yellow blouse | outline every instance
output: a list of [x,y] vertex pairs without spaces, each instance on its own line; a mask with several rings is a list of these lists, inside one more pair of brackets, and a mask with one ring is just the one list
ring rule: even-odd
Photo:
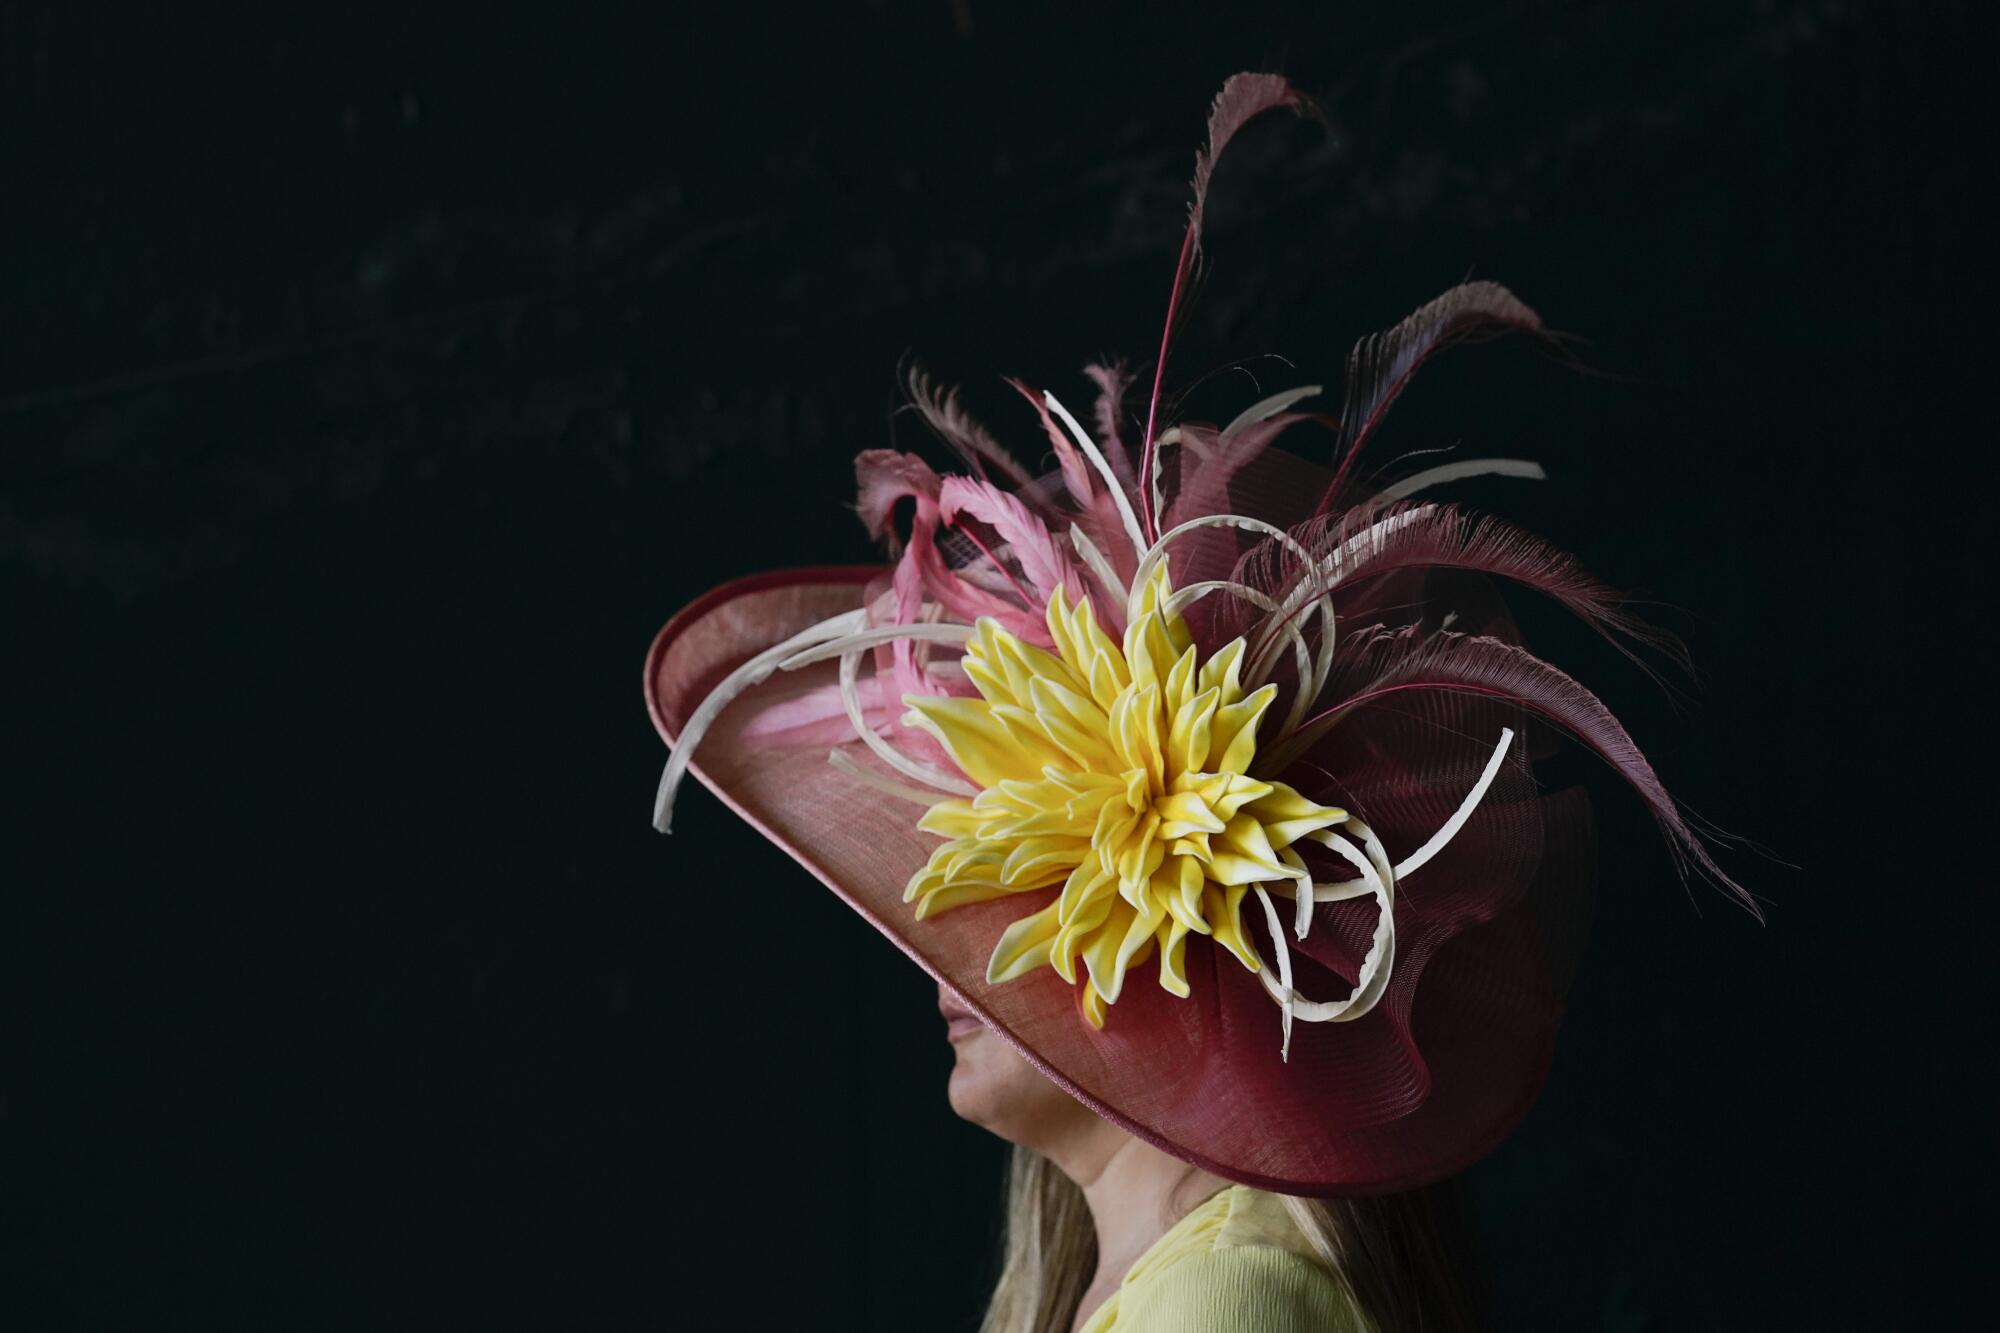
[[1082,1333],[1300,1333],[1371,1333],[1371,1327],[1342,1285],[1315,1259],[1312,1249],[1276,1195],[1232,1185],[1195,1209],[1166,1233],[1128,1270],[1119,1288],[1083,1325]]

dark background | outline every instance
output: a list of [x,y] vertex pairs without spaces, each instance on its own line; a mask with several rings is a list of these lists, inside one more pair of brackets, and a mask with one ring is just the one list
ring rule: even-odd
[[[1554,1076],[1537,1113],[1472,1179],[1504,1328],[1946,1327],[1980,1256],[1991,1107],[1972,1118],[1981,868],[1952,841],[1979,822],[1925,743],[1952,705],[1937,680],[1979,675],[1989,585],[1970,571],[1992,521],[1989,419],[1971,411],[1991,228],[1975,208],[1993,38],[1954,7],[1813,3],[1075,7],[833,0],[724,18],[556,7],[0,5],[0,561],[8,792],[0,922],[0,1326],[17,1329],[698,1328],[734,1307],[751,1327],[970,1329],[988,1281],[1001,1152],[945,1108],[946,1050],[925,978],[700,792],[669,842],[648,829],[660,748],[640,706],[640,658],[660,621],[714,581],[774,565],[870,558],[847,503],[858,448],[930,446],[896,408],[898,358],[919,355],[1033,457],[1038,427],[993,377],[1011,371],[1085,402],[1084,361],[1152,351],[1208,99],[1231,71],[1277,68],[1323,100],[1327,124],[1262,124],[1226,158],[1210,200],[1210,277],[1175,365],[1182,382],[1250,356],[1197,389],[1190,410],[1219,420],[1276,386],[1336,378],[1348,345],[1469,274],[1503,281],[1582,343],[1585,376],[1513,343],[1456,352],[1425,372],[1380,445],[1536,456],[1552,478],[1469,493],[1561,541],[1687,636],[1708,678],[1683,716],[1592,643],[1550,624],[1551,655],[1603,687],[1698,811],[1761,846],[1724,854],[1770,908],[1764,928],[1699,884],[1683,892],[1643,817],[1608,796],[1601,910]],[[750,919],[738,905],[772,875],[800,880],[781,920]]]

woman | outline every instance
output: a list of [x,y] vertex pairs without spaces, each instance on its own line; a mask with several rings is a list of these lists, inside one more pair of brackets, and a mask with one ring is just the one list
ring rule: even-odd
[[940,1006],[956,1056],[948,1093],[953,1111],[1014,1144],[1008,1187],[1004,1260],[982,1333],[1097,1333],[1106,1329],[1180,1330],[1251,1329],[1261,1333],[1418,1328],[1444,1333],[1481,1327],[1477,1274],[1460,1198],[1445,1187],[1372,1199],[1322,1201],[1251,1190],[1171,1157],[1083,1108],[990,1031],[946,989],[940,988]]
[[[1559,550],[1430,496],[1470,474],[1541,475],[1517,459],[1464,459],[1398,476],[1357,466],[1387,408],[1429,354],[1468,335],[1541,328],[1534,313],[1496,284],[1465,284],[1355,347],[1338,415],[1293,410],[1321,392],[1309,384],[1248,405],[1227,425],[1162,418],[1170,339],[1195,260],[1212,161],[1248,119],[1302,101],[1281,78],[1241,74],[1216,99],[1145,410],[1127,412],[1128,375],[1099,365],[1093,431],[1052,395],[1022,386],[1056,466],[1039,478],[919,375],[913,404],[967,470],[943,477],[915,455],[873,449],[857,459],[858,512],[895,564],[779,571],[716,588],[663,628],[646,663],[648,707],[672,748],[654,816],[663,831],[690,771],[936,977],[960,1052],[950,1091],[958,1111],[1018,1144],[1006,1267],[988,1319],[991,1330],[1430,1328],[1470,1327],[1469,1264],[1433,1193],[1510,1133],[1540,1090],[1585,920],[1592,859],[1587,803],[1537,782],[1533,764],[1564,740],[1610,763],[1646,803],[1677,854],[1749,902],[1714,864],[1632,740],[1593,693],[1523,647],[1493,584],[1510,581],[1552,598],[1626,648],[1672,648]],[[1304,423],[1333,431],[1328,465],[1272,447],[1279,434]],[[765,893],[727,903],[731,931],[749,937],[782,900]]]

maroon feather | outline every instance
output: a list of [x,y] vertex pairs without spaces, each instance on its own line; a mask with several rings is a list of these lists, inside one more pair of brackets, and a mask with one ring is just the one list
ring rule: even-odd
[[1320,566],[1356,536],[1390,520],[1394,528],[1365,539],[1344,555],[1333,585],[1337,609],[1343,608],[1343,592],[1396,573],[1416,569],[1451,569],[1481,573],[1511,581],[1550,598],[1580,617],[1664,687],[1669,683],[1630,645],[1639,644],[1660,654],[1681,670],[1692,673],[1692,665],[1679,638],[1627,611],[1617,591],[1589,574],[1573,556],[1497,517],[1468,515],[1453,504],[1403,502],[1386,506],[1361,508],[1302,525],[1293,535],[1314,556],[1315,564],[1306,567],[1276,542],[1266,542],[1243,561],[1237,577],[1252,579],[1284,603],[1309,579],[1318,581]]
[[1390,329],[1371,334],[1357,342],[1348,359],[1336,469],[1319,507],[1323,510],[1333,504],[1353,462],[1414,372],[1441,349],[1480,335],[1509,330],[1540,332],[1543,326],[1536,313],[1495,282],[1465,283],[1444,293]]
[[1281,76],[1243,73],[1230,78],[1216,98],[1208,120],[1208,149],[1197,153],[1189,217],[1172,284],[1142,439],[1137,483],[1143,527],[1148,540],[1158,539],[1158,517],[1153,511],[1151,491],[1155,460],[1159,405],[1168,356],[1189,274],[1199,251],[1206,192],[1215,162],[1237,132],[1250,120],[1268,110],[1284,106],[1302,108],[1307,101]]
[[1307,723],[1336,716],[1407,690],[1440,690],[1473,693],[1507,700],[1536,714],[1587,746],[1607,762],[1644,800],[1683,869],[1690,861],[1761,920],[1761,912],[1752,896],[1722,871],[1691,829],[1647,759],[1619,721],[1594,694],[1559,669],[1517,646],[1492,638],[1445,631],[1425,632],[1414,626],[1391,632],[1363,633],[1342,646],[1325,697],[1338,700]]

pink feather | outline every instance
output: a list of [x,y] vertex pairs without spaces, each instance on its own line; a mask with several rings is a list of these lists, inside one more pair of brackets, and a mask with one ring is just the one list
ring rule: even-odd
[[[942,520],[939,497],[944,481],[916,457],[887,450],[868,450],[856,456],[857,510],[872,536],[887,539],[893,554],[898,544],[890,523],[896,504],[907,497],[916,503],[909,539],[903,547],[893,583],[899,624],[914,622],[926,595],[954,619],[969,623],[989,615],[1013,633],[1046,644],[1048,632],[1041,614],[1028,612],[956,576],[937,547],[936,534]],[[898,674],[907,686],[922,678],[914,669],[911,645],[897,644]]]
[[1084,594],[1083,577],[1066,551],[1053,538],[1044,523],[1029,512],[1020,501],[985,482],[956,476],[943,479],[939,499],[940,516],[944,524],[955,524],[961,513],[986,523],[1003,540],[1035,592],[1037,606],[1044,606],[1059,587],[1073,600]]
[[[855,738],[838,684],[814,689],[762,710],[742,731],[744,742],[778,748],[840,744]],[[871,675],[857,681],[857,694],[865,723],[879,734],[888,734],[904,710],[899,695],[890,695],[885,678]]]
[[1116,474],[1129,490],[1136,484],[1131,468],[1129,443],[1125,440],[1121,426],[1124,396],[1135,378],[1120,361],[1107,365],[1094,364],[1084,367],[1084,373],[1100,390],[1093,406],[1093,420],[1101,447]]
[[958,389],[939,386],[919,367],[913,365],[906,376],[912,405],[936,435],[957,452],[976,475],[987,477],[989,465],[1013,485],[1025,487],[1031,480],[1029,474],[1013,456],[991,436],[984,426],[966,412],[959,400]]
[[1067,433],[1054,419],[1046,404],[1043,393],[1011,375],[1004,380],[1026,399],[1036,411],[1055,455],[1066,489],[1080,507],[1089,508],[1093,498],[1091,467]]
[[[1037,412],[1055,455],[1065,488],[1080,510],[1073,520],[1121,577],[1130,578],[1136,569],[1137,557],[1131,550],[1113,498],[1069,435],[1053,418],[1040,391],[1011,376],[1005,381],[1030,402]],[[1101,623],[1111,632],[1122,632],[1122,600],[1108,587],[1093,599]],[[1106,451],[1115,473],[1126,479],[1129,491],[1129,467],[1122,447]],[[1096,380],[1099,373],[1115,376],[1120,373],[1093,366],[1086,371]],[[1103,398],[1099,402],[1100,421],[1106,410]],[[1098,583],[1093,576],[1088,584],[1095,589]]]
[[[905,498],[915,499],[920,515],[927,507],[934,509],[942,479],[917,456],[886,449],[863,450],[856,456],[857,512],[871,538],[887,541],[892,555],[902,551],[904,541],[891,525],[895,505]],[[921,519],[912,528],[923,526]]]

